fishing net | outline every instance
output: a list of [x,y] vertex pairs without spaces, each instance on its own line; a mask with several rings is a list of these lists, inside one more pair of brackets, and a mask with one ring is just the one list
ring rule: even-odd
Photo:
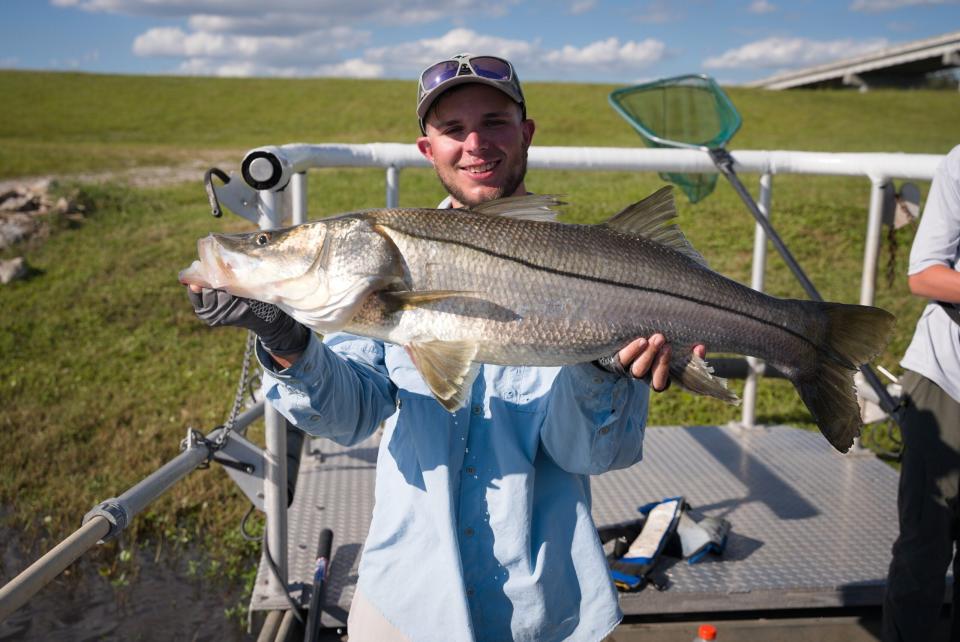
[[[610,103],[641,135],[646,145],[651,147],[720,148],[734,135],[741,125],[741,119],[733,104],[719,86],[710,77],[702,75],[686,75],[616,90],[609,95]],[[713,192],[718,179],[718,174],[660,173],[661,178],[679,186],[694,204]]]

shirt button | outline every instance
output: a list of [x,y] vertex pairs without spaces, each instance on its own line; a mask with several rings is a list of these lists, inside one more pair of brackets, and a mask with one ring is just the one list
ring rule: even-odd
[[480,415],[482,410],[481,406],[477,405],[473,406],[472,411],[474,415]]
[[314,414],[309,416],[309,420],[314,421],[318,421],[322,419],[322,418],[319,414]]
[[470,475],[471,475],[475,474],[476,470],[474,466],[468,466],[466,469],[466,473]]
[[472,588],[467,588],[466,593],[468,596],[472,597],[475,593],[475,589],[471,587]]
[[595,384],[600,384],[602,383],[602,379],[599,377],[595,377],[593,381],[594,381]]
[[605,435],[609,433],[610,429],[608,426],[603,426],[605,427],[600,428],[599,432],[601,435]]
[[468,527],[469,528],[466,528],[464,532],[466,536],[471,537],[474,535],[474,531],[472,528]]
[[303,371],[306,373],[308,373],[312,371],[313,367],[311,364],[306,364],[305,366],[304,364]]

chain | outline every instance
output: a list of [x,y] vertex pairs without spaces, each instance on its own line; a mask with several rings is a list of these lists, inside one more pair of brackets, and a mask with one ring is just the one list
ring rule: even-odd
[[888,241],[888,259],[886,269],[886,280],[888,288],[892,288],[895,283],[896,277],[896,262],[898,246],[897,230],[892,223],[888,229],[887,239]]
[[233,429],[240,410],[248,383],[251,358],[254,352],[257,338],[256,334],[252,332],[247,333],[246,345],[242,363],[242,367],[232,408],[227,420],[223,426],[223,430],[216,439],[213,448],[218,449],[222,448],[229,434]]

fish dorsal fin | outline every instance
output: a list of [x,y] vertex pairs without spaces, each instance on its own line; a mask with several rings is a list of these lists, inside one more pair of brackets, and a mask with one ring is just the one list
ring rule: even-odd
[[489,215],[525,220],[555,222],[558,213],[552,208],[566,204],[554,195],[525,195],[497,199],[469,208],[472,212]]
[[472,362],[478,351],[478,346],[475,342],[461,341],[446,341],[433,340],[422,342],[412,342],[405,347],[418,371],[436,398],[448,411],[453,412],[461,407],[477,373],[479,366]]
[[604,223],[608,227],[627,234],[644,237],[667,246],[687,256],[703,266],[707,266],[707,262],[701,254],[694,249],[676,224],[671,222],[677,216],[671,186],[665,186],[644,199],[625,208]]

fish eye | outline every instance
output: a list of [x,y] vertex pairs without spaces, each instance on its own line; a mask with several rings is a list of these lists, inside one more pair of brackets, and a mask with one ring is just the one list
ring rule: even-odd
[[261,233],[256,236],[255,241],[256,245],[263,246],[267,245],[270,239],[270,235],[266,233]]

